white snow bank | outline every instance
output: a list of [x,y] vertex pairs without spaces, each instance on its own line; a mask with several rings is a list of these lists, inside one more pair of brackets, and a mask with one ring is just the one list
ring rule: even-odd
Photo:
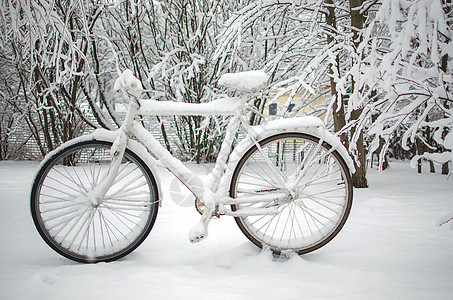
[[256,92],[262,89],[266,86],[269,76],[263,71],[258,70],[256,71],[250,71],[235,73],[227,73],[221,76],[218,82],[220,86],[221,85],[230,88],[236,89],[243,92]]
[[[233,218],[223,217],[211,222],[209,239],[198,244],[190,244],[187,239],[187,230],[201,218],[192,208],[181,207],[167,200],[159,211],[155,226],[146,241],[135,251],[122,260],[106,264],[86,265],[73,263],[53,252],[40,238],[31,220],[29,209],[29,186],[38,164],[27,162],[0,162],[0,192],[3,207],[0,211],[0,252],[0,299],[44,299],[48,300],[109,299],[113,300],[128,299],[212,299],[227,300],[322,299],[326,300],[377,299],[450,299],[453,294],[453,245],[452,232],[447,226],[435,227],[436,220],[452,208],[453,186],[446,176],[428,173],[418,174],[405,163],[391,163],[391,168],[379,174],[376,168],[368,171],[369,189],[355,189],[353,209],[345,226],[336,238],[322,249],[301,257],[295,256],[287,261],[273,260],[267,252],[261,252],[248,241],[239,230]],[[209,165],[186,165],[204,179]],[[167,170],[160,173],[166,194],[173,177]]]

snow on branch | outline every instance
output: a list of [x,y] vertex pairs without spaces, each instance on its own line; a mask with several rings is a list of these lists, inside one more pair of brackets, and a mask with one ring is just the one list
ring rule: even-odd
[[[399,1],[384,0],[372,21],[363,34],[364,39],[360,46],[363,56],[358,67],[358,73],[352,74],[354,79],[359,85],[361,94],[353,95],[356,101],[355,105],[365,107],[360,119],[365,120],[373,115],[379,115],[373,123],[361,122],[362,127],[369,126],[369,133],[375,136],[369,151],[370,156],[378,147],[380,137],[388,141],[398,129],[405,128],[401,139],[402,147],[406,149],[420,137],[419,133],[427,128],[437,136],[445,135],[450,132],[453,121],[453,87],[452,72],[453,54],[452,29],[448,26],[444,8],[439,0]],[[450,152],[442,149],[440,153],[427,154],[422,157],[439,162],[447,162]],[[437,138],[437,143],[447,149],[444,138]],[[373,92],[377,97],[368,97]]]

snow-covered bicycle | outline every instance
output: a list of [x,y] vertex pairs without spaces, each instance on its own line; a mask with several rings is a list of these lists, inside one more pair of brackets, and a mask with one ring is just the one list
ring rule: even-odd
[[[162,195],[156,165],[163,165],[194,194],[197,209],[202,215],[200,222],[188,232],[190,241],[197,242],[206,237],[209,222],[214,217],[233,216],[240,229],[250,241],[259,247],[266,247],[276,254],[291,252],[302,254],[318,249],[334,238],[344,225],[351,209],[353,192],[350,171],[353,165],[348,153],[336,137],[325,130],[322,121],[314,117],[301,117],[271,121],[259,126],[249,126],[245,116],[248,92],[258,91],[266,84],[267,76],[263,71],[253,71],[222,75],[219,84],[242,91],[242,97],[225,98],[202,104],[192,104],[140,99],[142,89],[140,81],[133,76],[131,71],[127,70],[116,81],[115,88],[127,92],[130,96],[127,113],[120,129],[115,131],[99,130],[63,144],[44,159],[34,179],[31,195],[31,213],[38,232],[47,244],[58,253],[74,261],[91,263],[116,260],[130,253],[144,241],[154,225]],[[135,118],[140,115],[230,115],[225,136],[215,164],[206,180],[200,180],[179,160],[171,155]],[[237,133],[241,128],[247,135],[237,142]]]

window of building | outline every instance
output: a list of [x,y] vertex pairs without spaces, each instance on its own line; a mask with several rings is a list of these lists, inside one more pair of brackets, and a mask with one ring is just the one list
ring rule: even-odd
[[277,103],[271,103],[269,106],[269,115],[277,115]]

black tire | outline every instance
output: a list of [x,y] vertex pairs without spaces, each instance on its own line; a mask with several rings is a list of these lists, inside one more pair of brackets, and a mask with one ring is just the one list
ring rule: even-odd
[[55,251],[65,257],[74,261],[86,263],[109,262],[125,256],[133,251],[146,239],[154,224],[158,210],[158,194],[156,181],[151,171],[141,158],[130,150],[126,149],[123,161],[115,181],[110,188],[101,204],[93,205],[86,196],[106,174],[111,161],[110,156],[111,142],[93,140],[79,142],[63,148],[51,156],[42,166],[36,176],[32,187],[31,198],[31,212],[34,223],[43,240]]
[[[331,146],[325,142],[318,149],[319,139],[311,135],[300,133],[280,133],[260,141],[261,148],[286,182],[296,182],[295,178],[298,172],[306,172],[299,184],[286,185],[292,187],[292,197],[288,197],[284,200],[275,200],[269,203],[239,204],[231,205],[232,211],[237,211],[242,208],[260,208],[273,206],[278,208],[278,214],[270,215],[235,217],[236,223],[247,238],[259,247],[269,247],[275,255],[287,252],[304,254],[320,248],[333,239],[343,227],[350,212],[352,204],[353,192],[351,177],[349,170],[344,160],[337,151],[331,151]],[[243,155],[234,171],[230,187],[230,197],[235,198],[239,196],[266,194],[274,193],[282,195],[284,188],[279,184],[258,148],[255,144]]]

